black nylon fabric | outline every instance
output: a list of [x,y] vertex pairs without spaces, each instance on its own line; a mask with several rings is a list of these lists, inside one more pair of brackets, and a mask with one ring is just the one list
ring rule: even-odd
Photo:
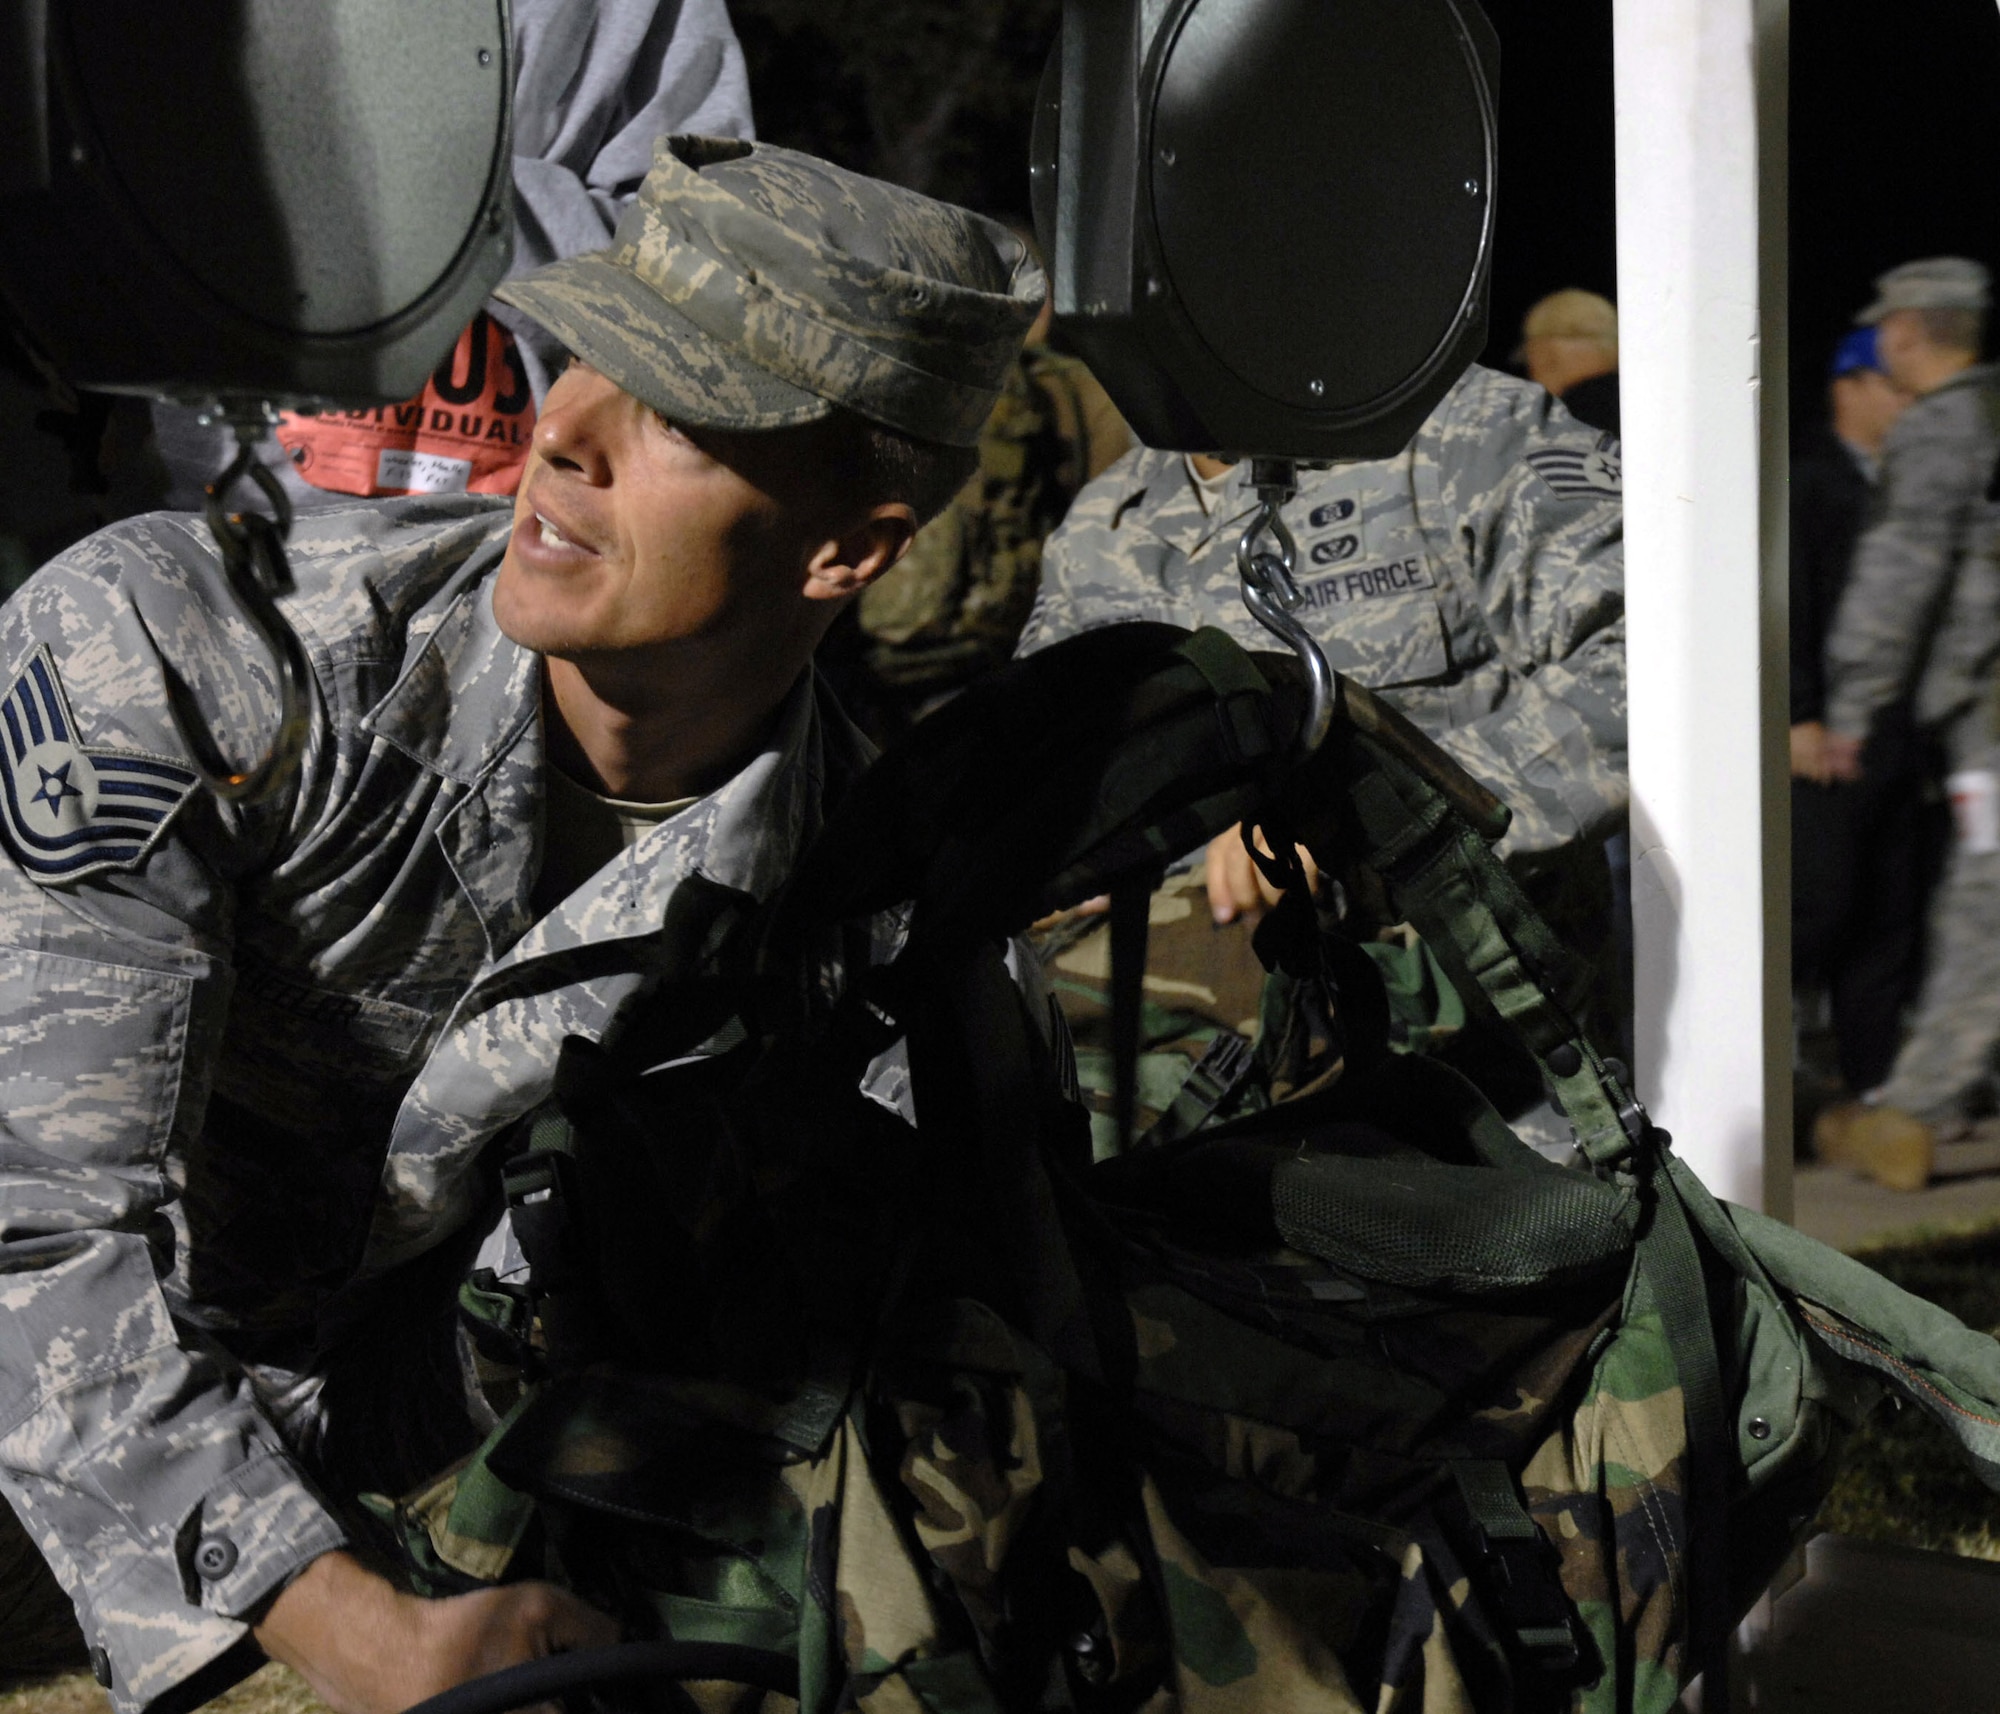
[[982,939],[1018,933],[1039,916],[1102,892],[1133,867],[1160,867],[1252,812],[1285,760],[1301,700],[1294,689],[1273,689],[1247,655],[1216,633],[1134,623],[1090,633],[1036,654],[975,685],[892,746],[848,793],[794,874],[780,924],[841,920],[917,901],[913,935],[931,957],[946,956]]

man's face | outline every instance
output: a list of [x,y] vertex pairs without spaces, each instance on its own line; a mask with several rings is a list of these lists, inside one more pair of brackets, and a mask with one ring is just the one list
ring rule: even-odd
[[1580,382],[1616,369],[1616,349],[1596,339],[1563,335],[1536,335],[1523,340],[1524,367],[1528,378],[1557,397]]
[[1869,450],[1877,449],[1912,397],[1877,369],[1862,369],[1842,378],[1836,385],[1846,389],[1847,397],[1843,402],[1844,410],[1862,431],[1857,441]]
[[805,619],[805,562],[826,533],[828,511],[813,429],[751,434],[677,428],[578,360],[550,388],[516,503],[512,537],[494,588],[494,611],[503,633],[527,648],[560,657],[631,651],[762,629],[776,640]]
[[1895,310],[1884,316],[1877,325],[1877,354],[1888,380],[1907,393],[1917,390],[1919,376],[1916,367],[1928,345],[1920,313],[1912,310]]
[[1552,393],[1560,392],[1556,358],[1556,342],[1546,336],[1532,336],[1523,341],[1524,370],[1529,379]]

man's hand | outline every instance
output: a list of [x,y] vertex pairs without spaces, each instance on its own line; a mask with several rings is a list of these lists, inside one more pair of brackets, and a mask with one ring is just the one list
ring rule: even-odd
[[[1240,826],[1231,828],[1211,841],[1206,857],[1206,888],[1213,918],[1217,924],[1228,924],[1242,915],[1256,915],[1277,903],[1281,893],[1271,885],[1244,847]],[[1297,848],[1309,887],[1317,887],[1319,873],[1315,861],[1303,845]],[[1259,849],[1269,853],[1269,848],[1259,833]]]
[[619,1629],[613,1620],[551,1584],[527,1583],[434,1600],[403,1593],[345,1552],[330,1552],[313,1561],[273,1602],[254,1636],[267,1655],[297,1670],[338,1714],[393,1714],[462,1682],[548,1654],[616,1643]]
[[1789,729],[1790,771],[1793,777],[1824,785],[1830,783],[1832,776],[1828,771],[1827,752],[1829,733],[1820,721],[1807,721],[1793,724]]
[[[1240,824],[1213,838],[1207,850],[1205,868],[1207,894],[1214,921],[1221,926],[1232,922],[1240,916],[1256,916],[1277,903],[1281,894],[1264,876],[1242,844]],[[1100,915],[1110,911],[1110,895],[1098,895],[1067,911],[1056,913],[1032,925],[1039,931],[1067,917]],[[1319,873],[1316,862],[1304,844],[1295,847],[1310,889],[1318,890]],[[1259,832],[1259,849],[1269,854],[1269,847]]]
[[1858,737],[1848,737],[1828,730],[1824,743],[1826,783],[1858,781],[1861,777],[1864,740]]

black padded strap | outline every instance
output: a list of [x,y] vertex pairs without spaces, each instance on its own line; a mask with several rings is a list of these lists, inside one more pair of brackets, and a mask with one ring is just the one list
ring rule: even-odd
[[1147,872],[1121,880],[1110,895],[1110,962],[1111,1040],[1114,1068],[1113,1112],[1119,1153],[1129,1152],[1136,1132],[1138,1065],[1151,898],[1156,877]]

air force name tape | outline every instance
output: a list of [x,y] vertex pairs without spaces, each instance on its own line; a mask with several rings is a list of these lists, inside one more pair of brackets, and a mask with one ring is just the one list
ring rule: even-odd
[[67,882],[102,869],[135,867],[198,782],[193,770],[175,761],[134,753],[83,748],[50,652],[45,645],[36,651],[0,702],[0,833],[20,866],[39,883]]
[[1612,445],[1587,450],[1575,447],[1551,447],[1528,452],[1526,461],[1557,496],[1567,499],[1599,499],[1620,494],[1623,488],[1619,449]]

